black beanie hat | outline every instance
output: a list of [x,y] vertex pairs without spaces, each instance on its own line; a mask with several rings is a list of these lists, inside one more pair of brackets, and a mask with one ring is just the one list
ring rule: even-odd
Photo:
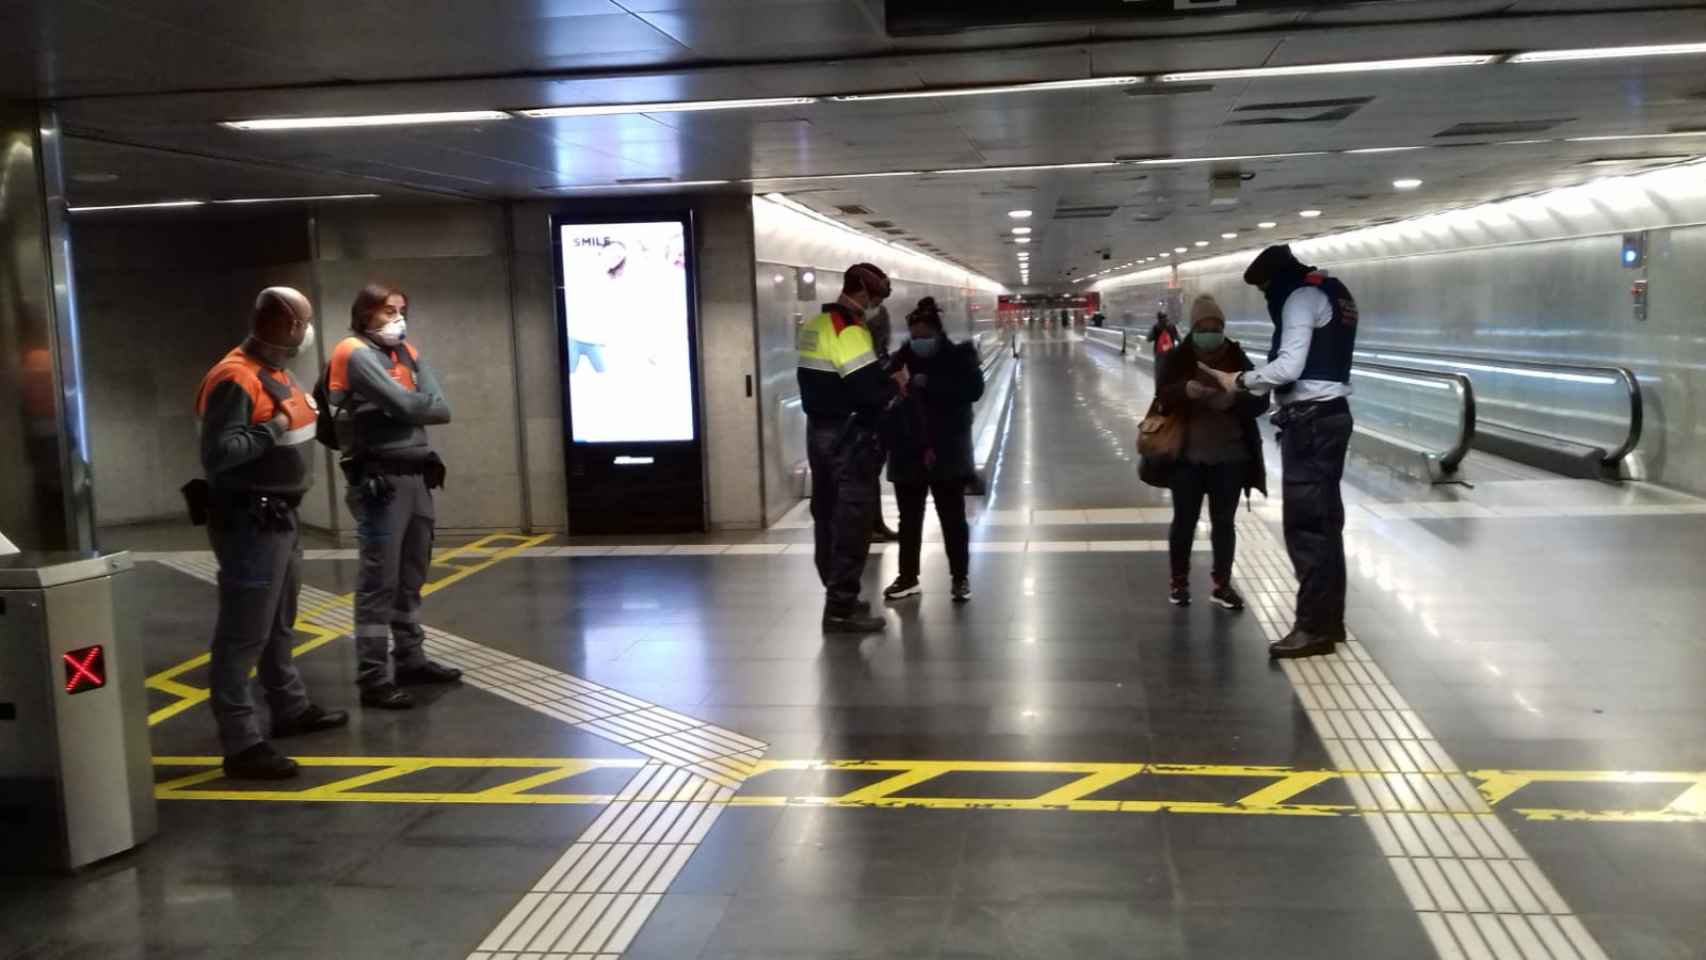
[[1257,287],[1284,275],[1304,272],[1305,267],[1295,256],[1288,245],[1281,244],[1267,247],[1250,263],[1243,276],[1244,282]]

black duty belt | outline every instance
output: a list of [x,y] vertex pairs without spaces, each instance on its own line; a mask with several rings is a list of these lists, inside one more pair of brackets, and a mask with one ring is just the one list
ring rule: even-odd
[[305,495],[298,493],[280,493],[240,490],[229,490],[214,488],[210,492],[210,501],[217,509],[247,509],[253,507],[264,507],[277,504],[287,507],[292,510],[298,509]]
[[428,460],[396,460],[370,459],[361,461],[361,466],[370,473],[399,476],[419,476],[424,474],[428,468]]

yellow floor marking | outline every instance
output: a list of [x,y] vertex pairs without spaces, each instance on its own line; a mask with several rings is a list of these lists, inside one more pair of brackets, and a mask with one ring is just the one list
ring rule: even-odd
[[[1353,804],[1292,802],[1297,795],[1350,774],[1377,775],[1376,771],[1299,770],[1282,766],[1003,761],[876,760],[765,760],[755,765],[754,779],[775,771],[878,771],[891,776],[838,795],[775,795],[745,792],[732,798],[731,805],[755,807],[798,806],[966,810],[970,809],[1287,816],[1355,816],[1371,812]],[[295,789],[231,790],[202,787],[221,778],[220,758],[209,756],[166,756],[154,758],[156,766],[206,768],[156,785],[159,799],[263,801],[473,804],[607,804],[615,795],[600,793],[534,793],[539,788],[599,769],[639,770],[646,761],[639,758],[415,757],[296,757],[304,767],[363,768],[363,772],[324,784]],[[1706,823],[1706,772],[1602,771],[1482,771],[1467,772],[1494,805],[1534,783],[1568,783],[1590,790],[1596,785],[1673,784],[1686,789],[1666,806],[1651,810],[1606,810],[1505,807],[1530,820],[1644,823]],[[949,773],[1059,773],[1080,775],[1075,780],[1032,797],[895,796],[900,792]],[[1094,793],[1138,776],[1175,777],[1266,778],[1276,781],[1232,801],[1189,799],[1094,799]],[[514,778],[496,785],[460,791],[372,790],[377,784],[430,769],[485,769],[514,771]]]
[[[448,548],[436,554],[433,565],[450,567],[453,572],[428,581],[421,590],[424,597],[551,539],[551,535],[528,536],[511,533],[496,533],[457,547]],[[177,697],[175,701],[150,713],[149,725],[157,725],[207,700],[211,691],[177,681],[179,676],[210,664],[210,653],[203,653],[153,675],[146,680],[146,686]],[[334,641],[345,634],[313,624],[312,619],[339,608],[353,606],[354,593],[346,593],[329,600],[299,608],[294,629],[310,638],[293,647],[293,656],[302,656]],[[468,556],[479,557],[475,563],[467,564],[450,562]],[[498,546],[499,541],[508,541],[510,546]]]

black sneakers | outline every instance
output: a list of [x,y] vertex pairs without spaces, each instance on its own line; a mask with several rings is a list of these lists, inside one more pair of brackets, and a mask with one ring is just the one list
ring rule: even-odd
[[850,635],[882,632],[886,627],[886,620],[880,616],[875,616],[856,610],[845,613],[833,613],[826,609],[822,618],[822,631],[826,634],[837,634]]
[[399,668],[395,670],[395,683],[399,686],[421,685],[459,682],[462,675],[462,670],[428,660],[419,667],[407,668]]
[[1211,600],[1219,607],[1232,611],[1242,611],[1245,607],[1244,599],[1228,582],[1217,582],[1211,594]]
[[261,780],[285,780],[297,776],[299,771],[298,764],[293,760],[278,753],[269,743],[262,741],[234,755],[225,757],[222,765],[225,776],[234,779]]
[[968,578],[963,577],[953,579],[951,594],[953,602],[958,603],[968,602],[972,596]]
[[392,710],[406,710],[414,707],[415,701],[411,695],[397,688],[394,684],[388,683],[362,689],[360,697],[363,706],[377,709]]
[[919,595],[922,591],[919,580],[915,577],[902,577],[897,578],[890,586],[885,589],[883,595],[885,599],[891,601]]
[[350,719],[347,711],[328,711],[316,705],[311,704],[298,716],[282,721],[275,721],[272,726],[272,735],[274,739],[285,738],[327,730],[345,726]]
[[1174,606],[1190,606],[1190,594],[1187,578],[1179,577],[1173,577],[1170,582],[1169,601]]

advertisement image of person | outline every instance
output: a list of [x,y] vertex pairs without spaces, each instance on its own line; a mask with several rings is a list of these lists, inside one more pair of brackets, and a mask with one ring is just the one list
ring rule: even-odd
[[[612,338],[616,312],[621,308],[617,298],[606,296],[587,316],[578,318],[569,340],[569,372],[572,376],[579,371],[583,357],[589,364],[593,373],[602,374],[606,370],[604,350]],[[627,247],[618,240],[601,245],[598,258],[600,273],[589,278],[589,282],[606,289],[616,286],[625,273],[627,262]]]

